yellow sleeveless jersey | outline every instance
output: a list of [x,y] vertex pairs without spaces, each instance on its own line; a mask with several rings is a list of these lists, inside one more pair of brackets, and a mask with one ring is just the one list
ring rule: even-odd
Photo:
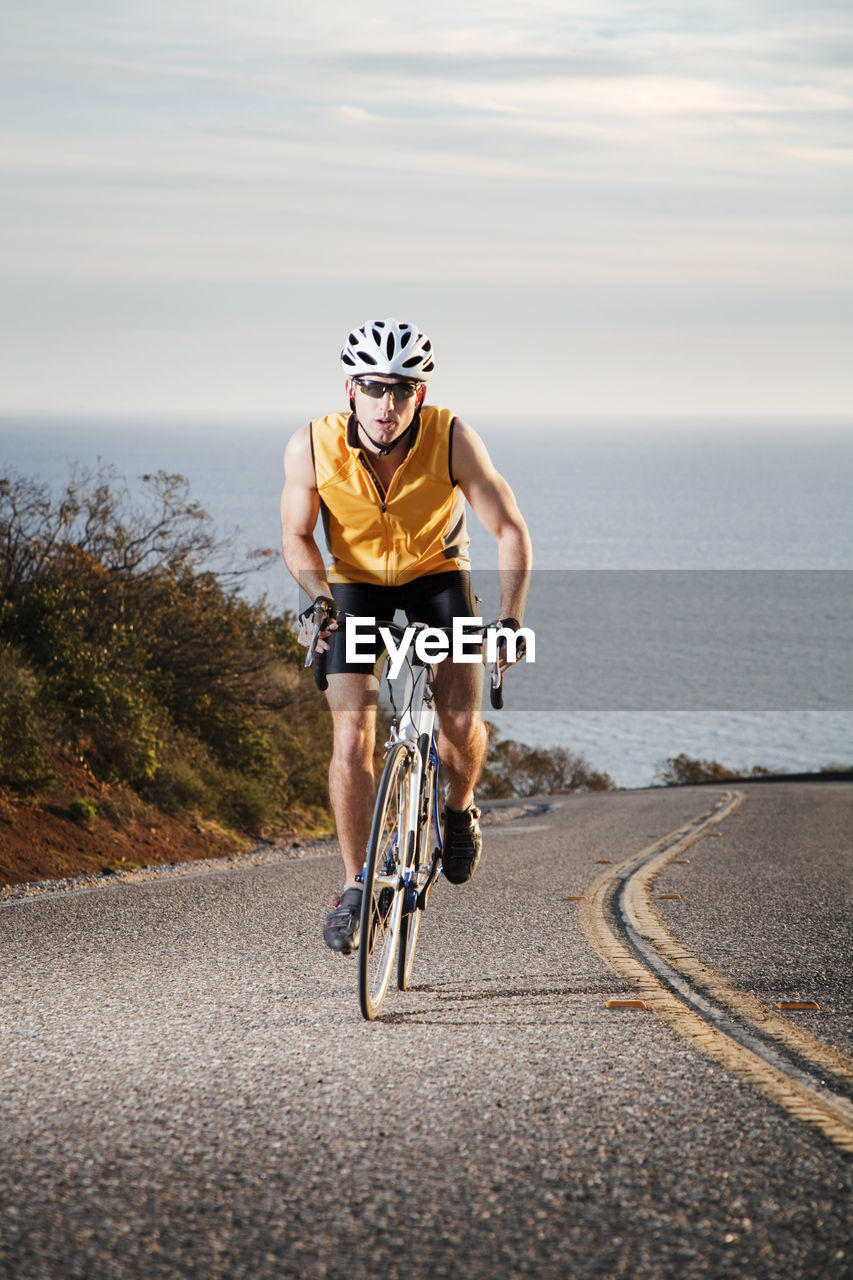
[[340,412],[311,422],[311,438],[317,489],[319,494],[326,539],[332,560],[328,570],[329,582],[354,582],[378,585],[401,585],[421,576],[470,567],[464,496],[453,481],[451,469],[452,431],[455,415],[445,408],[424,405],[412,425],[413,438],[409,451],[385,491],[365,452],[359,447],[354,415]]

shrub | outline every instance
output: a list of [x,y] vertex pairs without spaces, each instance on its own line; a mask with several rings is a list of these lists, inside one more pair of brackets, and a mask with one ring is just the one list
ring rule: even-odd
[[654,778],[665,786],[692,785],[707,782],[726,781],[735,775],[717,761],[694,759],[681,752],[678,756],[668,758],[660,762]]
[[164,812],[171,816],[212,813],[217,807],[216,792],[189,760],[172,759],[160,767],[145,792],[148,799]]
[[80,797],[71,802],[69,806],[69,814],[73,821],[83,826],[91,826],[99,815],[99,807],[95,801],[87,797]]
[[45,739],[37,710],[38,696],[38,684],[32,672],[10,645],[0,645],[0,783],[18,790],[29,791],[44,785],[52,775],[47,760]]
[[171,812],[193,812],[256,834],[280,821],[291,803],[310,808],[325,805],[330,720],[318,693],[300,677],[301,661],[290,615],[274,616],[264,600],[252,603],[239,596],[233,571],[214,571],[209,567],[219,553],[204,513],[189,498],[185,480],[162,472],[145,478],[145,493],[134,500],[111,472],[75,473],[63,495],[55,502],[45,487],[24,479],[0,478],[0,645],[14,657],[0,673],[0,727],[5,728],[2,782],[36,785],[45,770],[42,720],[50,723],[75,756],[82,757],[99,781],[132,788],[140,797]]
[[252,835],[262,835],[279,821],[286,805],[281,804],[277,795],[259,779],[232,775],[221,797],[219,809],[222,820],[229,826]]
[[671,757],[659,762],[655,776],[656,781],[666,786],[691,785],[730,781],[744,776],[761,777],[772,776],[772,771],[760,765],[754,766],[746,776],[743,771],[734,771],[714,760],[696,759],[682,753],[675,757]]
[[489,725],[490,739],[488,758],[477,791],[485,798],[503,798],[562,793],[574,791],[603,791],[616,789],[609,775],[591,769],[584,757],[570,752],[564,748],[533,748],[510,739],[502,739],[493,725]]

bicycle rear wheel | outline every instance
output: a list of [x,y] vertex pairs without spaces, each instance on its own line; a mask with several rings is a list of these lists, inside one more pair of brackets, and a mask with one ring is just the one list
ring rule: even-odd
[[405,862],[406,800],[410,757],[406,745],[400,742],[392,750],[386,761],[378,789],[365,867],[359,945],[359,995],[361,1010],[366,1019],[373,1020],[378,1015],[386,994],[400,937],[402,912]]
[[409,901],[405,902],[401,922],[397,977],[398,988],[405,991],[409,986],[423,909],[418,906],[418,898],[428,879],[432,861],[433,798],[436,784],[436,771],[433,760],[429,759],[425,770],[420,800],[420,810],[417,840],[407,893]]

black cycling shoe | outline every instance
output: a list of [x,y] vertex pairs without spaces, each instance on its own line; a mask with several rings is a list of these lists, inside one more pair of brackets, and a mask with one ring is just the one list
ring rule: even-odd
[[471,878],[478,863],[481,854],[482,840],[479,823],[480,810],[474,804],[462,812],[445,805],[444,816],[444,840],[441,858],[445,878],[452,884],[462,884]]
[[359,946],[360,920],[363,891],[361,887],[345,888],[329,914],[324,929],[324,939],[330,948],[345,955],[351,954]]

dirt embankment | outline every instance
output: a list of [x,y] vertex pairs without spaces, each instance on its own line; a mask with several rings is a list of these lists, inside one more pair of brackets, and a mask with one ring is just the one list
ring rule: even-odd
[[141,804],[129,805],[123,795],[96,781],[83,767],[65,763],[49,793],[36,799],[18,796],[0,788],[0,887],[40,880],[55,880],[76,875],[134,869],[138,867],[234,855],[248,850],[253,844],[215,827],[183,821]]

